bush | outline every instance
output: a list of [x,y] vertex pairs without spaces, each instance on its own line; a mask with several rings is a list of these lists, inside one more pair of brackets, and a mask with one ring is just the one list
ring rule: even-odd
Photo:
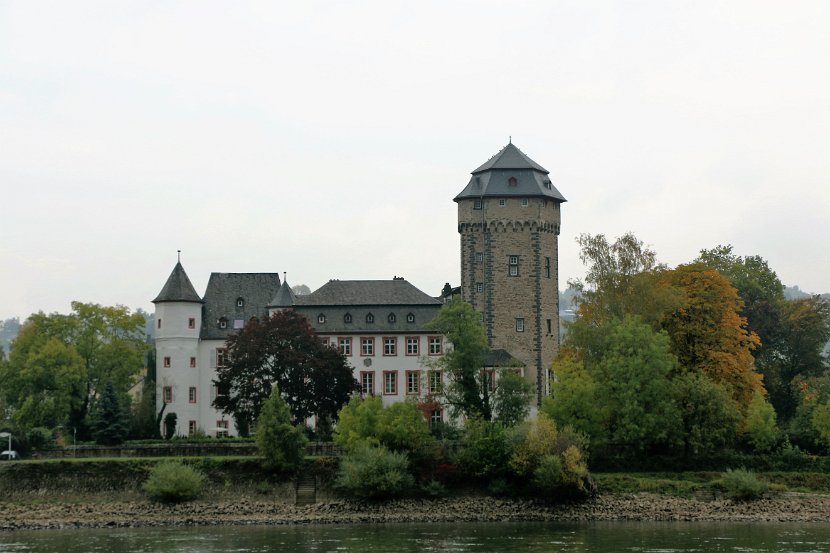
[[414,485],[414,478],[408,472],[408,458],[405,453],[393,452],[382,446],[373,447],[369,446],[358,446],[349,454],[342,458],[340,467],[334,488],[346,495],[363,499],[386,499],[402,495]]
[[421,490],[424,495],[428,497],[435,498],[439,498],[447,496],[447,488],[440,482],[436,480],[431,480],[425,484],[421,486]]
[[750,500],[760,498],[768,489],[768,484],[758,479],[756,475],[751,471],[742,468],[734,470],[728,469],[722,476],[718,483],[724,489],[727,496],[733,499],[742,500]]
[[256,440],[258,452],[264,457],[264,468],[271,470],[284,473],[296,472],[302,465],[308,441],[302,428],[295,426],[291,423],[291,414],[289,405],[280,396],[279,390],[275,384],[269,397],[264,403],[257,423]]
[[152,500],[161,502],[174,503],[185,501],[196,498],[202,489],[205,478],[203,474],[177,461],[167,461],[157,464],[150,472],[150,476],[142,487]]
[[[52,432],[47,428],[41,427],[36,427],[26,431],[26,438],[28,442],[28,447],[35,450],[48,448],[54,445],[54,441],[52,436]],[[0,446],[7,446],[1,448],[5,450],[9,443],[5,440],[0,440]]]
[[465,426],[461,446],[456,455],[456,462],[460,471],[464,476],[479,479],[490,479],[506,476],[508,461],[510,459],[511,451],[506,430],[501,423],[485,421],[478,419],[467,419]]

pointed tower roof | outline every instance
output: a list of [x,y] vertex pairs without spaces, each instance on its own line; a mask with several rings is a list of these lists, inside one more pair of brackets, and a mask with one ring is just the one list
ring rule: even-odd
[[181,263],[177,263],[159,294],[153,301],[153,303],[170,302],[181,302],[204,303],[195,290]]
[[295,303],[296,296],[291,288],[288,284],[286,279],[284,277],[282,284],[267,307],[269,308],[274,307],[279,307],[283,308],[288,307],[292,307]]
[[548,174],[547,170],[531,159],[510,142],[496,154],[486,162],[472,172],[473,175],[494,169],[531,169]]
[[543,167],[531,159],[510,142],[488,161],[473,171],[471,179],[465,188],[453,200],[457,202],[466,199],[478,199],[486,197],[523,197],[542,197],[559,203],[567,201],[551,182],[548,171]]

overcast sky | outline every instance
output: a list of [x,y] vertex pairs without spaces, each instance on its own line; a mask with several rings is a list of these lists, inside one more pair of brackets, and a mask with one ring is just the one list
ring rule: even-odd
[[739,255],[763,255],[784,283],[813,292],[830,291],[830,31],[830,1],[573,1],[181,2],[0,2],[0,318],[69,310],[71,300],[153,309],[151,304],[176,262],[176,249],[198,292],[203,294],[210,272],[287,272],[289,283],[319,287],[330,279],[386,279],[400,274],[427,293],[437,294],[445,282],[459,284],[459,242],[453,198],[468,182],[470,172],[512,141],[547,170],[565,198],[560,242],[560,287],[583,272],[574,238],[581,233],[619,235],[631,230],[671,266],[692,260],[700,249],[731,242]]

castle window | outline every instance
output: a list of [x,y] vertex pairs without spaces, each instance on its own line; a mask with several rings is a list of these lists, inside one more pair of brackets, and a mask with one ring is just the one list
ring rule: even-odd
[[387,319],[389,323],[395,323],[396,321],[396,315],[393,313],[389,313]]
[[173,402],[172,386],[166,386],[164,387],[163,388],[163,403],[164,403],[168,404]]
[[245,302],[243,298],[239,297],[238,299],[237,297],[236,304],[237,308],[244,308]]
[[475,285],[475,288],[476,292],[480,293],[483,292],[483,283],[479,282],[478,281]]
[[188,321],[188,328],[191,329],[195,329],[196,325],[196,319],[194,318],[189,318]]
[[428,339],[429,351],[429,355],[441,355],[442,351],[442,336],[430,336]]
[[190,387],[189,390],[189,403],[196,403],[197,401],[197,388],[195,387]]
[[519,276],[519,256],[514,255],[510,255],[508,258],[509,272],[509,276]]
[[406,337],[406,356],[415,356],[419,355],[419,337]]
[[228,352],[227,348],[216,348],[216,368],[223,368],[227,366],[228,356]]
[[474,202],[474,209],[477,210],[481,210],[482,208],[482,200],[480,199],[475,199]]
[[384,337],[384,356],[396,356],[397,354],[396,348],[397,342],[397,337]]
[[384,383],[384,395],[397,395],[397,371],[383,371]]
[[224,318],[220,318],[218,322],[218,327],[221,329],[226,329],[228,325],[228,323],[227,319],[223,317]]
[[364,396],[374,395],[374,372],[360,372],[361,382],[361,391]]
[[350,313],[346,313],[344,316],[344,323],[348,323],[347,324],[352,322],[352,316]]
[[163,359],[163,365],[165,368],[169,368],[171,365],[171,359],[169,356],[165,356]]
[[326,318],[324,314],[320,313],[317,318],[317,320],[319,324],[323,324],[326,322]]
[[527,198],[522,198],[521,202],[521,206],[523,207],[527,207],[529,202]]
[[361,356],[374,356],[374,338],[369,337],[367,338],[361,338]]
[[409,395],[415,395],[419,394],[420,388],[420,372],[416,370],[411,371],[406,371],[406,393]]
[[190,367],[192,368],[196,368],[196,357],[190,357]]
[[415,316],[413,313],[409,313],[408,315],[407,313],[407,322],[410,323],[414,323],[415,321]]
[[345,356],[351,356],[351,337],[338,337],[338,341],[340,353]]
[[157,321],[157,328],[160,329],[162,325],[162,320],[160,317]]
[[515,320],[515,324],[516,332],[524,332],[524,318],[516,318]]
[[508,180],[508,185],[511,187],[516,187],[517,185],[517,179],[514,177],[510,177]]
[[370,313],[366,315],[366,322],[367,324],[371,324],[374,323],[374,315],[371,313]]
[[547,334],[550,335],[552,334],[552,321],[551,319],[547,319],[546,321],[547,325]]
[[483,262],[483,257],[484,259],[483,253],[479,252],[478,251],[475,255],[475,258],[476,262]]
[[544,265],[545,274],[546,278],[550,278],[551,270],[551,258],[549,257],[545,257],[545,267]]
[[500,199],[498,200],[498,204],[501,208],[502,207],[506,206],[506,199]]

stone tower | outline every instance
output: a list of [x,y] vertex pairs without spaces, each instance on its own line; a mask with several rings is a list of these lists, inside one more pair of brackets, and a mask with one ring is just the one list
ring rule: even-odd
[[551,182],[548,171],[525,155],[514,144],[510,143],[488,161],[472,172],[472,178],[463,191],[453,199],[458,205],[458,228],[461,238],[461,279],[462,297],[481,313],[490,345],[493,349],[503,349],[524,363],[523,376],[536,387],[537,405],[548,392],[547,372],[559,348],[558,239],[560,228],[560,205],[566,200]]

